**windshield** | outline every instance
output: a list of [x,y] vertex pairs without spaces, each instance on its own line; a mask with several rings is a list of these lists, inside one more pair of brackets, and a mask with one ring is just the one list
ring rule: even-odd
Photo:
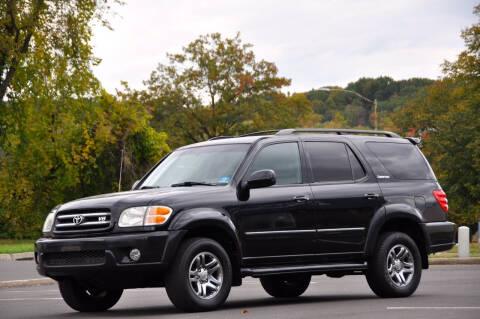
[[244,157],[249,147],[249,144],[231,144],[229,145],[217,145],[189,148],[176,151],[171,154],[161,163],[157,166],[154,170],[146,179],[140,188],[179,186],[212,185],[227,185]]

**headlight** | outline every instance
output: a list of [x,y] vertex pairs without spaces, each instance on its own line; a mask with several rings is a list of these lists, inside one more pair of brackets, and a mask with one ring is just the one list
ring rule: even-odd
[[122,212],[119,221],[119,227],[123,227],[142,226],[144,221],[145,213],[148,207],[133,207],[127,209]]
[[164,224],[168,219],[172,213],[172,209],[168,207],[164,206],[144,206],[140,207],[135,207],[129,208],[123,211],[120,216],[119,221],[119,227],[131,227],[138,226],[159,225]]
[[56,212],[57,211],[52,211],[52,212],[48,214],[44,223],[42,231],[45,233],[49,232],[51,231],[55,220]]

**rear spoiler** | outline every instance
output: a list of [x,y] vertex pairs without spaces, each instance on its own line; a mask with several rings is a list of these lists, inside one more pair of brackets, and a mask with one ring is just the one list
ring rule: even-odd
[[421,138],[410,137],[406,137],[406,139],[412,143],[413,145],[417,145],[421,143],[422,139],[421,141]]

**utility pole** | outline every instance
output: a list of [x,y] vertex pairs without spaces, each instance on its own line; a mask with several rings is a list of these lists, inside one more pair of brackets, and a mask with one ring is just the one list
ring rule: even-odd
[[125,144],[123,144],[121,152],[121,157],[120,170],[119,175],[118,188],[118,192],[122,191],[121,190],[122,172],[123,168],[123,164],[125,149]]
[[377,107],[377,101],[375,98],[373,102],[374,108],[374,120],[375,118],[374,126],[375,130],[378,130],[378,124]]

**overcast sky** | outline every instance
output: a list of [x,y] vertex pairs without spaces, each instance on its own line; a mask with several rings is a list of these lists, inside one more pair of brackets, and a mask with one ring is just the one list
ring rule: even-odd
[[292,85],[284,91],[299,92],[327,85],[337,85],[344,86],[362,77],[390,76],[397,80],[415,77],[438,78],[441,74],[440,64],[446,59],[453,60],[464,47],[459,31],[477,21],[472,13],[476,0],[384,0],[380,1],[346,0],[342,1],[326,0],[265,1],[261,0],[212,1],[156,0],[125,0],[126,5],[114,9],[118,15],[110,20],[114,31],[98,27],[94,29],[94,52],[103,62],[93,70],[106,89],[111,92],[120,87],[120,80],[126,80],[132,88],[143,88],[142,81],[146,79],[159,63],[166,63],[165,53],[180,53],[181,48],[202,34],[219,32],[224,36],[232,37],[240,30],[242,40],[254,45],[253,49],[257,57],[276,63],[279,69],[279,74],[292,79]]

